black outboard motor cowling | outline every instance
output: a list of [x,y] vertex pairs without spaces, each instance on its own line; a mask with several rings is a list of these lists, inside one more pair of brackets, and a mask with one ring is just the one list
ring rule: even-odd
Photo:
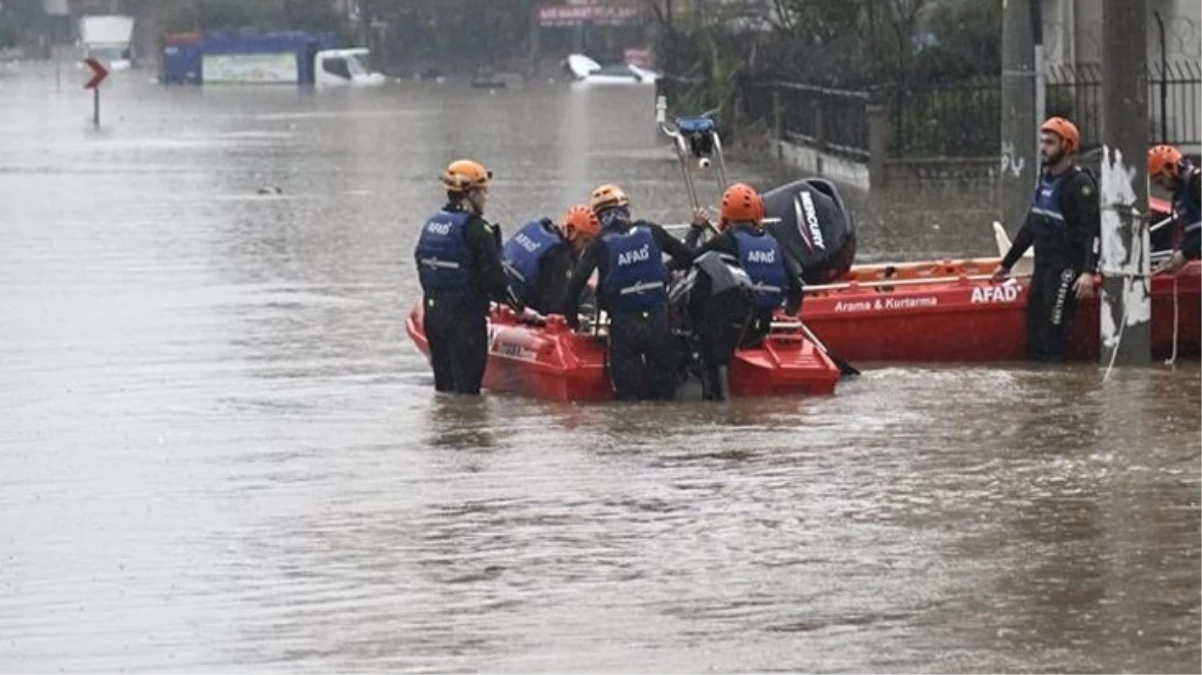
[[766,223],[766,227],[777,239],[783,248],[801,267],[803,280],[808,284],[830,283],[850,270],[855,255],[856,243],[854,223],[833,182],[818,178],[808,178],[784,185],[763,194],[767,218],[778,218],[779,222]]

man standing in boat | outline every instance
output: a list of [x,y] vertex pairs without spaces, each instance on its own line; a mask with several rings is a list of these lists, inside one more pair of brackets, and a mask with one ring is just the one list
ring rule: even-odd
[[1202,170],[1192,165],[1177,148],[1167,145],[1160,145],[1148,150],[1147,165],[1149,178],[1157,185],[1171,194],[1173,214],[1179,233],[1173,240],[1181,243],[1174,246],[1172,257],[1162,266],[1161,270],[1175,273],[1184,267],[1189,260],[1197,260],[1202,254]]
[[423,293],[424,328],[429,344],[436,391],[479,395],[488,355],[487,318],[491,300],[508,303],[519,309],[521,304],[511,296],[499,253],[500,235],[498,228],[483,218],[492,173],[474,160],[458,160],[449,165],[442,179],[447,195],[447,204],[424,223],[415,251],[415,257]]
[[1027,354],[1030,359],[1041,361],[1062,361],[1066,358],[1069,329],[1076,301],[1092,298],[1095,292],[1094,280],[1100,249],[1100,217],[1096,185],[1090,175],[1075,165],[1073,160],[1080,147],[1080,136],[1075,124],[1061,117],[1051,117],[1041,127],[1041,158],[1044,169],[1030,210],[1010,249],[993,275],[995,281],[1004,281],[1012,267],[1033,243],[1035,250],[1035,264],[1028,295],[1027,324]]
[[[643,221],[632,222],[628,198],[620,187],[608,183],[592,191],[591,206],[601,225],[601,236],[585,250],[565,289],[563,302],[565,317],[574,330],[579,328],[579,297],[595,269],[598,273],[598,303],[610,316],[607,358],[611,384],[619,400],[657,399],[669,400],[675,397],[676,383],[675,353],[667,308],[669,272],[661,256],[667,252],[674,268],[686,268],[692,258],[690,250],[657,225]],[[645,382],[650,388],[649,394],[644,391]]]
[[563,288],[578,262],[581,252],[596,239],[600,232],[600,223],[591,208],[586,205],[577,205],[569,209],[564,218],[562,228],[547,218],[530,222],[506,242],[503,249],[503,263],[512,291],[525,306],[543,315],[563,314]]
[[[765,212],[762,196],[747,184],[738,183],[729,187],[723,195],[720,210],[719,235],[702,246],[695,256],[712,251],[736,257],[754,285],[756,314],[741,343],[745,347],[758,345],[770,330],[775,312],[784,302],[786,315],[796,317],[800,311],[803,295],[800,269],[793,259],[786,255],[774,236],[763,227]],[[695,244],[702,228],[713,228],[703,210],[694,213],[693,228],[686,239],[686,244]]]

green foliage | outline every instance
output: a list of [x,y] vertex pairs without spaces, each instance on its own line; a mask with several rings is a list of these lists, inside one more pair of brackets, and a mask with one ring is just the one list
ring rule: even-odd
[[[695,80],[691,88],[677,96],[679,107],[699,110],[722,105],[725,112],[737,103],[746,114],[744,122],[769,121],[771,87],[756,86],[739,88],[739,82],[787,81],[840,89],[873,90],[877,99],[890,107],[893,117],[893,151],[899,154],[966,156],[990,152],[997,147],[996,130],[1000,111],[997,87],[979,82],[944,88],[943,83],[996,75],[1000,69],[1001,4],[984,0],[773,0],[782,11],[774,31],[734,36],[720,25],[712,25],[704,35],[696,32],[686,35],[692,53],[666,41],[659,47],[692,67],[680,72]],[[852,144],[867,136],[845,126],[865,118],[838,107],[851,99],[835,95],[815,99],[834,123]],[[790,110],[786,120],[797,118]]]
[[10,48],[18,45],[21,40],[21,31],[13,18],[7,13],[0,11],[0,49]]
[[[159,0],[165,3],[165,23],[167,32],[179,32],[250,28],[265,30],[294,30],[342,32],[345,28],[344,20],[334,9],[333,4],[308,0],[198,0],[194,3],[180,0]],[[143,4],[152,0],[139,0]]]
[[477,67],[495,64],[528,53],[532,13],[539,4],[537,0],[375,0],[364,0],[360,6],[364,17],[385,24],[384,47],[392,61],[431,61],[439,68]]
[[790,36],[802,42],[822,45],[834,43],[842,36],[859,32],[862,27],[863,3],[852,0],[787,0],[781,4],[788,12],[787,25]]
[[956,2],[946,2],[936,5],[929,19],[929,32],[936,43],[919,52],[915,65],[917,76],[923,79],[955,79],[1000,73],[1002,10],[1000,3],[977,0],[960,0]]

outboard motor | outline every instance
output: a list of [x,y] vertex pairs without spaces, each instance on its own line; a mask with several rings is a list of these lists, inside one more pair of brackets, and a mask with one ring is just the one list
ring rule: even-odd
[[704,399],[725,400],[727,387],[726,369],[733,357],[754,314],[754,298],[753,283],[734,257],[709,251],[695,260],[688,273],[673,283],[669,290],[669,304],[681,347],[681,366],[686,379],[690,374],[701,379]]
[[766,228],[775,236],[782,247],[801,266],[803,281],[808,284],[822,284],[831,282],[843,275],[850,269],[855,256],[856,242],[854,223],[833,182],[818,178],[808,178],[784,185],[763,194],[767,218],[778,220],[765,223]]

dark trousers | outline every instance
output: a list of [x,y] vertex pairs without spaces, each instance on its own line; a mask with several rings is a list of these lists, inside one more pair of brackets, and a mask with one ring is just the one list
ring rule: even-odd
[[[757,334],[756,316],[749,313],[746,307],[711,307],[700,313],[694,323],[704,367],[702,376],[703,396],[706,400],[725,400],[728,396],[728,368],[736,349],[759,345],[768,329]],[[769,309],[769,323],[771,313]]]
[[1057,251],[1037,251],[1034,270],[1028,296],[1026,352],[1028,359],[1037,361],[1060,362],[1066,359],[1072,317],[1076,308],[1074,285],[1078,272],[1064,260],[1064,256]]
[[430,358],[434,373],[436,391],[451,392],[478,396],[487,362],[488,344],[486,314],[474,309],[457,308],[452,305],[426,300],[424,327],[430,350]]
[[608,364],[611,383],[618,400],[670,400],[675,397],[677,381],[673,340],[666,307],[643,311],[611,313],[608,346]]

